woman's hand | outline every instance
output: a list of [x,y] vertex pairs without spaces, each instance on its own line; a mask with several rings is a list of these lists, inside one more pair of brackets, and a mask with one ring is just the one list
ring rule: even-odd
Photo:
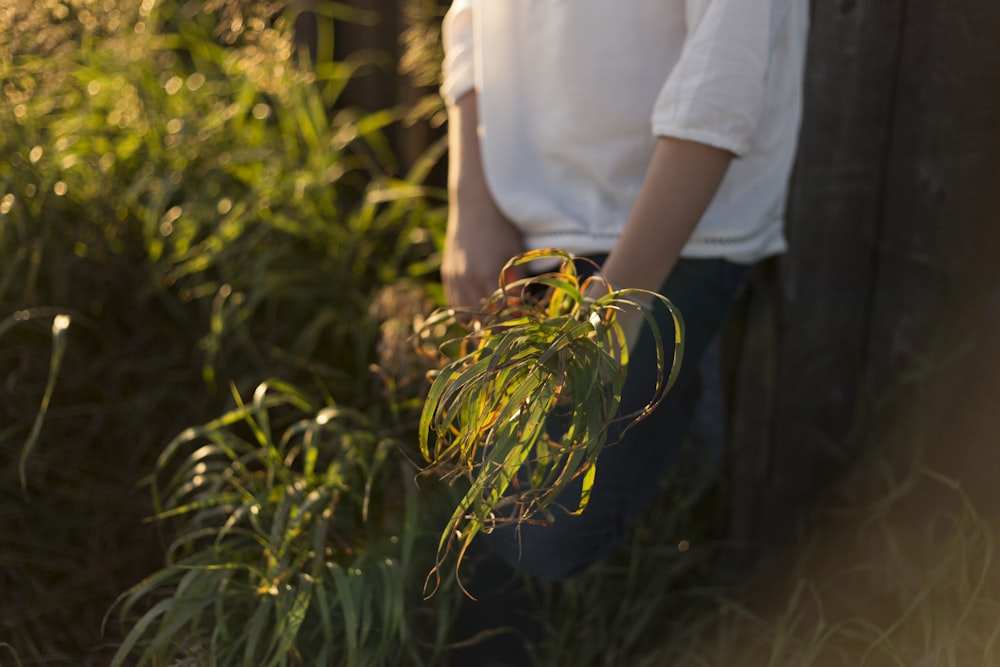
[[[476,198],[454,197],[450,206],[448,225],[441,270],[443,286],[448,303],[454,307],[476,307],[498,288],[501,270],[510,258],[525,251],[520,233],[498,209],[488,194],[484,194]],[[522,277],[523,271],[512,269],[506,277],[507,281]]]

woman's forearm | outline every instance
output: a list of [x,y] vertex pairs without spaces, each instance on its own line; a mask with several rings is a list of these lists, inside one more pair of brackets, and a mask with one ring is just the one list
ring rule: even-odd
[[656,291],[661,287],[675,264],[683,248],[714,196],[733,157],[729,151],[704,144],[670,137],[659,137],[644,182],[622,234],[603,267],[606,277],[617,288],[639,288]]
[[488,196],[481,156],[480,141],[478,135],[477,93],[473,90],[462,96],[448,108],[449,158],[448,181],[449,194],[451,198],[476,198]]

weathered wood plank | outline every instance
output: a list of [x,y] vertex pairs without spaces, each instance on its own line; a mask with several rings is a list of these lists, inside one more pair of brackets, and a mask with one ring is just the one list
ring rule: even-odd
[[[780,343],[777,391],[771,443],[760,482],[759,531],[769,541],[787,534],[798,506],[816,495],[833,463],[843,455],[838,449],[853,425],[867,334],[874,238],[880,222],[886,160],[893,109],[892,93],[903,12],[902,0],[844,0],[836,2],[814,2],[806,78],[805,114],[798,159],[789,200],[788,231],[791,250],[781,262]],[[733,444],[736,451],[759,449],[765,433],[738,433]],[[743,410],[766,410],[767,402],[755,407],[753,396],[758,393],[747,386]],[[767,378],[769,370],[761,366],[745,375]],[[768,360],[747,359],[746,364],[767,364]]]
[[345,89],[343,101],[347,105],[373,110],[390,108],[396,105],[400,99],[397,65],[399,58],[400,11],[398,0],[343,0],[344,4],[358,10],[359,22],[343,21],[336,22],[335,41],[335,60],[361,57],[371,61]]
[[897,84],[891,151],[887,169],[884,221],[879,238],[872,325],[867,353],[873,391],[878,396],[889,394],[908,375],[919,374],[930,344],[955,315],[970,308],[979,308],[1000,277],[1000,68],[1000,4],[993,0],[957,0],[945,4],[928,0],[912,0],[907,4],[903,52]]
[[[394,159],[388,170],[399,177],[418,161],[426,148],[443,134],[443,128],[430,126],[426,120],[410,121],[405,116],[437,84],[418,83],[401,70],[406,47],[403,43],[404,32],[412,21],[434,20],[434,15],[443,16],[447,4],[437,0],[427,0],[421,5],[415,0],[348,0],[345,4],[358,11],[358,21],[344,20],[335,22],[335,47],[333,55],[335,60],[360,59],[367,63],[345,89],[338,103],[339,107],[352,107],[369,111],[396,110],[400,119],[385,130]],[[432,173],[431,181],[442,186],[445,179],[443,165]]]
[[746,294],[740,301],[722,336],[723,364],[730,388],[727,403],[730,407],[728,431],[730,435],[727,459],[724,504],[727,521],[724,528],[727,544],[723,565],[738,569],[750,564],[756,556],[762,499],[761,491],[766,483],[772,452],[775,406],[778,399],[777,373],[781,341],[778,324],[778,291],[776,281],[776,262],[768,261],[752,269]]

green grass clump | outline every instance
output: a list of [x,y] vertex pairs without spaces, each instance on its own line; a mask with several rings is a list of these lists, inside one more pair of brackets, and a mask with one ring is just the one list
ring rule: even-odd
[[[443,595],[434,608],[422,603],[415,583],[430,555],[427,524],[431,494],[418,498],[413,466],[400,453],[401,442],[385,434],[365,414],[333,404],[321,408],[296,389],[278,381],[259,385],[251,404],[243,405],[204,426],[184,432],[164,450],[157,468],[166,482],[156,484],[160,520],[170,523],[176,536],[168,551],[168,566],[131,589],[120,609],[129,631],[112,664],[169,664],[176,660],[215,665],[355,665],[422,664],[440,658],[441,640],[435,642],[436,626],[448,612],[449,597]],[[133,606],[155,601],[138,621],[130,619]]]
[[[428,328],[461,325],[464,331],[459,338],[444,341],[441,348],[448,363],[435,375],[420,422],[420,448],[429,465],[427,472],[449,479],[467,478],[470,483],[443,532],[439,546],[438,568],[457,543],[459,562],[476,535],[502,524],[551,520],[551,507],[573,480],[582,479],[582,487],[571,514],[585,511],[595,476],[597,456],[607,443],[608,429],[615,420],[636,421],[647,415],[670,389],[680,368],[684,327],[679,313],[665,297],[643,292],[664,303],[674,320],[673,358],[668,368],[658,327],[648,310],[633,298],[638,290],[613,291],[599,275],[581,278],[571,255],[558,250],[540,250],[513,257],[500,274],[507,277],[510,269],[533,262],[557,260],[556,270],[501,285],[479,311],[442,310],[427,321]],[[647,405],[633,414],[617,415],[628,359],[628,345],[616,314],[623,311],[640,311],[656,337],[658,380]],[[552,416],[560,421],[558,432],[552,430]]]

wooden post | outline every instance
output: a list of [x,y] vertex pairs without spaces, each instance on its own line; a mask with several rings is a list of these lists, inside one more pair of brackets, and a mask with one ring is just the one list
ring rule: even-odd
[[398,39],[399,31],[399,13],[397,0],[343,0],[346,5],[359,10],[359,15],[369,17],[362,23],[339,21],[335,26],[336,60],[342,60],[350,56],[365,55],[372,62],[345,90],[343,101],[348,106],[356,106],[371,111],[394,107],[399,101],[397,66],[399,55]]
[[[852,437],[864,410],[878,405],[928,361],[935,336],[957,311],[979,308],[1000,279],[1000,224],[996,224],[1000,146],[1000,7],[991,0],[962,0],[946,5],[928,0],[848,0],[814,3],[806,92],[805,121],[789,205],[790,253],[779,261],[777,309],[770,320],[747,320],[749,343],[779,326],[778,359],[769,352],[744,354],[735,404],[733,456],[745,458],[736,468],[744,495],[753,498],[758,533],[768,545],[789,538],[795,516],[855,460],[865,439]],[[771,392],[773,367],[777,368],[777,397]],[[751,416],[766,413],[773,406],[772,422]]]
[[1000,277],[1000,38],[1000,4],[993,0],[956,0],[947,4],[924,0],[911,0],[906,7],[903,48],[895,91],[892,140],[888,160],[883,222],[877,242],[877,271],[873,279],[872,326],[867,351],[873,393],[878,396],[891,395],[904,375],[918,372],[928,361],[929,346],[958,313],[981,308]]
[[[881,222],[894,87],[899,57],[903,4],[901,0],[814,2],[806,77],[805,116],[788,209],[789,254],[780,260],[774,284],[779,299],[768,318],[758,314],[759,326],[778,329],[778,357],[749,355],[743,359],[742,384],[734,406],[736,424],[757,423],[758,427],[743,432],[734,427],[733,456],[750,458],[735,468],[746,477],[736,483],[746,497],[738,502],[754,504],[755,530],[768,544],[788,539],[798,508],[814,497],[827,470],[843,456],[838,450],[853,426],[867,339],[875,240]],[[770,414],[770,420],[761,420],[760,414]],[[776,375],[777,390],[770,386]]]

